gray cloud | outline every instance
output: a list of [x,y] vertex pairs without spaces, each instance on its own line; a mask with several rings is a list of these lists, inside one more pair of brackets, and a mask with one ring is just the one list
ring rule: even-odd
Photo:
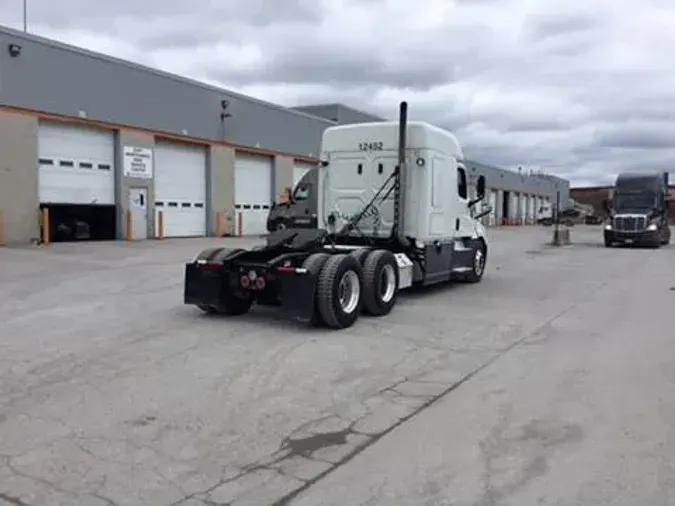
[[526,30],[529,40],[534,41],[555,38],[565,38],[576,35],[583,34],[585,35],[599,28],[602,23],[602,18],[585,9],[580,11],[574,12],[546,14],[546,15],[528,19],[526,26]]
[[615,124],[603,125],[599,127],[594,136],[596,146],[601,147],[625,149],[658,150],[672,150],[675,137],[675,126],[673,123],[659,122],[631,122],[627,124]]
[[[423,9],[411,9],[402,3],[385,0],[276,0],[205,0],[197,4],[183,0],[161,0],[98,2],[79,0],[29,0],[29,23],[37,33],[214,83],[286,105],[341,101],[385,117],[395,117],[398,100],[409,100],[412,116],[452,129],[465,144],[467,155],[480,161],[508,167],[544,168],[579,181],[605,181],[619,170],[670,168],[675,161],[675,127],[675,67],[671,64],[675,45],[671,30],[661,23],[675,8],[669,0],[568,0],[562,3],[499,0],[427,0]],[[11,26],[21,28],[21,2],[4,2],[0,4],[0,19]]]

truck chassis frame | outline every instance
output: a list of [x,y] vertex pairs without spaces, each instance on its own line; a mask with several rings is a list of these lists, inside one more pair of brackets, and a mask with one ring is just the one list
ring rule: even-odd
[[481,281],[488,251],[482,240],[468,241],[462,249],[456,248],[453,259],[454,270],[449,267],[441,272],[426,269],[426,255],[443,254],[439,246],[428,246],[422,249],[405,248],[394,239],[379,239],[341,236],[337,238],[320,229],[289,229],[271,233],[267,238],[265,245],[250,250],[215,248],[205,250],[185,266],[184,303],[198,307],[208,313],[238,315],[246,313],[254,302],[266,306],[279,306],[286,317],[311,324],[321,324],[334,328],[344,328],[352,325],[362,311],[375,317],[388,314],[395,305],[398,291],[416,285],[426,285],[455,279],[470,282]]

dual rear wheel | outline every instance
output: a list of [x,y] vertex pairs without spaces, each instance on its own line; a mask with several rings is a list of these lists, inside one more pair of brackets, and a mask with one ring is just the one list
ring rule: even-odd
[[315,323],[338,329],[349,327],[354,323],[362,311],[373,316],[382,316],[388,314],[396,303],[399,281],[396,259],[389,250],[369,250],[356,250],[349,254],[336,254],[316,253],[306,259],[303,266],[312,272],[317,278],[315,293]]

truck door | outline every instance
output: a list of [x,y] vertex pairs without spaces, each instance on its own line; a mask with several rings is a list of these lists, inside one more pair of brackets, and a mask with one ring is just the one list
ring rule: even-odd
[[310,208],[311,206],[313,196],[316,192],[312,185],[304,180],[304,177],[296,186],[293,193],[292,218],[295,225],[303,227],[312,225],[312,213]]
[[469,201],[469,189],[467,179],[466,169],[460,164],[457,169],[457,187],[454,223],[455,221],[454,234],[455,237],[471,237],[475,230],[475,225],[468,205]]

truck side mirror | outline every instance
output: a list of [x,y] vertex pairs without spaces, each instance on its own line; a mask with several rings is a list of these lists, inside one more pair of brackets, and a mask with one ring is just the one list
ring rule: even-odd
[[485,176],[482,175],[478,177],[477,182],[477,193],[476,198],[478,199],[482,199],[485,197],[486,187],[486,183]]

